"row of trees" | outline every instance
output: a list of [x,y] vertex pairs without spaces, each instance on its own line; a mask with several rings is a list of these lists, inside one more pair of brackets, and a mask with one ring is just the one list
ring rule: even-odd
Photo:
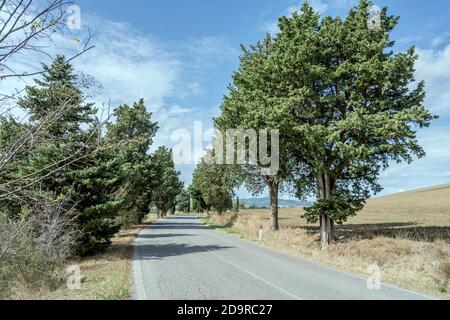
[[87,94],[102,87],[90,77],[72,68],[70,61],[92,49],[90,32],[84,40],[78,37],[74,43],[81,49],[73,57],[56,56],[50,65],[34,65],[31,59],[19,70],[15,59],[31,54],[48,58],[56,42],[51,41],[54,37],[73,39],[71,32],[67,27],[69,2],[62,0],[1,0],[0,8],[0,86],[9,79],[23,80],[35,77],[34,83],[26,88],[0,92],[0,296],[7,293],[9,286],[17,280],[23,280],[29,285],[48,284],[58,267],[70,256],[83,256],[106,250],[111,238],[123,225],[140,222],[153,206],[161,216],[172,210],[183,187],[173,162],[171,150],[162,146],[152,153],[148,152],[159,129],[142,100],[116,108],[112,114],[106,108],[100,113]]
[[[113,111],[114,122],[107,120],[102,122],[96,117],[98,110],[90,103],[85,103],[86,98],[83,94],[73,69],[63,56],[58,56],[50,66],[43,66],[45,72],[42,78],[35,80],[35,85],[26,87],[26,93],[18,103],[29,119],[21,124],[12,116],[2,117],[0,126],[1,154],[7,156],[11,146],[23,142],[28,146],[13,155],[14,159],[6,164],[0,173],[0,186],[13,191],[0,193],[0,211],[12,219],[20,219],[29,204],[27,200],[34,197],[57,203],[62,203],[62,209],[70,214],[75,233],[75,240],[72,246],[74,255],[87,255],[101,251],[110,244],[110,239],[124,223],[139,223],[154,205],[160,212],[165,213],[175,206],[177,196],[183,187],[173,163],[171,150],[161,146],[151,155],[149,150],[159,126],[151,119],[152,115],[147,110],[142,99],[131,106],[121,105]],[[27,142],[23,137],[24,133],[38,131],[40,135]],[[23,197],[14,195],[21,192]]]
[[[237,171],[235,166],[201,164],[195,172],[191,188],[193,196],[207,209],[211,206],[220,212],[227,208],[228,199],[238,185],[244,184],[252,191],[261,191],[262,183],[268,188],[271,202],[270,219],[270,230],[278,230],[278,195],[281,187],[292,190],[302,199],[312,196],[316,198],[315,204],[305,210],[305,217],[310,223],[320,222],[321,240],[324,250],[334,238],[334,223],[341,224],[361,210],[369,197],[381,190],[377,177],[393,162],[412,162],[415,157],[423,157],[425,153],[416,138],[417,128],[427,127],[435,117],[424,107],[425,86],[423,82],[415,84],[414,67],[417,56],[413,48],[394,54],[392,49],[394,42],[389,36],[399,21],[398,17],[388,15],[386,7],[374,18],[371,13],[372,3],[361,0],[358,6],[352,8],[345,19],[338,17],[321,17],[306,1],[300,11],[279,19],[279,33],[274,36],[267,35],[264,40],[243,50],[240,66],[233,76],[233,81],[221,107],[222,113],[215,121],[216,128],[223,132],[228,129],[278,129],[280,134],[280,170],[274,175],[261,175],[262,164],[241,166]],[[238,170],[240,179],[233,178]]]

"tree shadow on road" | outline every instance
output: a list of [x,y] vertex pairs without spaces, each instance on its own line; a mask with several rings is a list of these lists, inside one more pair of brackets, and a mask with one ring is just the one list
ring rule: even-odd
[[194,230],[199,229],[205,229],[203,230],[211,229],[207,226],[196,223],[179,223],[175,224],[171,223],[164,223],[160,222],[160,223],[149,226],[147,229],[159,230],[160,228],[161,230],[168,229],[174,229],[179,230],[186,229],[190,229]]
[[132,259],[145,260],[162,260],[165,258],[191,254],[205,252],[209,252],[234,248],[232,247],[211,245],[200,246],[196,245],[181,244],[175,243],[170,244],[136,244],[138,252],[138,256]]
[[182,237],[186,237],[197,236],[194,234],[178,234],[170,233],[168,234],[139,234],[137,238],[138,239],[154,239],[163,238]]
[[182,220],[188,220],[195,221],[197,218],[194,216],[188,216],[190,215],[184,216],[175,215],[173,216],[168,216],[164,217],[164,219],[171,220],[171,219]]

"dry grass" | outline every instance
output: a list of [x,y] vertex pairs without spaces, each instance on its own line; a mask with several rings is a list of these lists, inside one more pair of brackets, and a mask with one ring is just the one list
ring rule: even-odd
[[153,222],[154,218],[147,218],[143,224],[139,225],[123,230],[112,239],[112,244],[105,253],[71,262],[67,265],[78,265],[81,270],[82,281],[80,290],[68,290],[66,283],[69,274],[65,274],[65,269],[61,273],[61,284],[59,288],[53,291],[45,290],[38,292],[29,292],[23,288],[19,283],[15,288],[15,292],[11,299],[26,300],[127,300],[131,298],[132,290],[131,260],[133,253],[133,242],[143,227]]
[[[443,298],[450,298],[450,185],[448,185],[371,200],[359,215],[350,219],[344,226],[337,226],[336,234],[339,239],[326,254],[321,253],[317,225],[309,225],[301,218],[303,209],[280,209],[280,231],[275,233],[265,232],[264,245],[297,255],[348,271],[367,275],[369,265],[377,264],[382,268],[382,281]],[[224,230],[233,233],[237,233],[248,239],[256,241],[260,224],[268,231],[267,210],[246,210],[241,212],[238,218],[230,226],[229,221],[233,216],[229,214],[220,218],[216,216],[211,219],[212,224],[226,226]]]

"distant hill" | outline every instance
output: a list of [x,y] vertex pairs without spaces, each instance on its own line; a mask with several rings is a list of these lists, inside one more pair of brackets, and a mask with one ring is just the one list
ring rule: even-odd
[[[270,204],[269,198],[250,198],[246,199],[241,199],[240,202],[245,203],[246,207],[251,207],[253,206],[257,208],[269,208],[269,202]],[[282,208],[298,208],[308,206],[312,204],[308,202],[302,202],[297,200],[279,199],[279,207]]]
[[[408,212],[415,208],[419,207],[422,212],[434,211],[439,212],[450,212],[450,184],[444,184],[431,187],[407,191],[370,199],[365,207],[370,210],[375,209],[387,212],[391,210],[396,212],[401,209]],[[269,198],[255,198],[241,199],[240,201],[245,203],[246,207],[267,208],[269,207]],[[312,206],[312,202],[304,202],[296,200],[279,199],[279,208],[297,208]],[[450,217],[446,215],[446,219],[450,219]]]

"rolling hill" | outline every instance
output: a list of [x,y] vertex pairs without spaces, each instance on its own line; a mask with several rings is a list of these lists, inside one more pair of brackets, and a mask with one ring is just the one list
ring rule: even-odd
[[[267,208],[269,207],[269,202],[270,204],[269,198],[265,197],[267,198],[255,198],[241,199],[240,202],[245,203],[246,207]],[[305,207],[310,205],[310,203],[308,202],[302,202],[297,200],[283,199],[279,199],[279,207],[282,208],[300,208]]]

